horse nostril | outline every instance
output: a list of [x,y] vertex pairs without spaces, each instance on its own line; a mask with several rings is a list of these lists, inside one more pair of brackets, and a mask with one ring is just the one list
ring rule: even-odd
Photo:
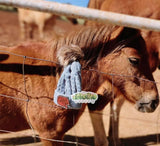
[[159,101],[160,100],[152,100],[151,104],[151,108],[154,109],[156,109],[157,105],[158,107]]
[[155,97],[154,100],[145,100],[145,98],[140,100],[141,101],[137,101],[136,106],[137,110],[141,112],[145,112],[149,113],[154,112],[157,107],[158,107],[159,103],[159,95],[156,99]]

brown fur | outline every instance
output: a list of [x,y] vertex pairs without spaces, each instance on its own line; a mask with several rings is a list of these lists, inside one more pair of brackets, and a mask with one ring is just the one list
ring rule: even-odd
[[90,0],[88,6],[89,8],[100,9],[101,5],[102,4],[104,0]]
[[[91,8],[98,9],[105,11],[108,11],[137,16],[145,17],[155,19],[160,19],[160,1],[158,0],[153,0],[155,1],[149,0],[135,0],[131,1],[127,0],[90,0],[89,6],[87,7]],[[149,62],[152,73],[158,67],[156,66],[160,66],[160,33],[158,32],[151,31],[145,30],[141,30],[141,34],[143,37],[145,41],[147,49],[149,56]],[[119,115],[121,107],[124,101],[124,98],[120,97],[115,99],[111,104],[111,113],[112,117],[110,119],[109,136],[114,144],[115,145],[120,145],[119,137],[118,135],[119,129],[118,125],[119,121]],[[89,21],[85,23],[87,24],[85,25],[99,25],[99,23]],[[100,143],[100,142],[97,137],[95,139],[96,143]],[[101,142],[105,144],[105,139],[102,139]],[[91,110],[94,107],[90,107]],[[103,129],[102,129],[98,131],[103,131]],[[102,135],[106,135],[103,132]]]
[[[89,6],[87,7],[92,8],[99,9],[105,11],[109,11],[114,12],[131,15],[136,16],[145,17],[155,19],[160,19],[160,1],[158,0],[153,0],[155,1],[149,0],[136,0],[132,1],[126,0],[90,0]],[[160,67],[160,33],[158,32],[143,30],[142,29],[141,33],[146,43],[148,52],[149,52],[149,59],[151,70],[154,71],[159,65]],[[95,23],[90,21],[86,23],[89,25],[93,24]],[[96,5],[91,4],[93,3],[96,4]],[[98,8],[97,6],[98,4]]]
[[[138,30],[126,28],[120,28],[101,26],[96,26],[94,27],[85,27],[79,31],[68,34],[68,36],[58,40],[53,40],[47,43],[43,42],[31,42],[22,44],[18,46],[8,48],[6,47],[0,47],[0,58],[3,58],[0,63],[0,95],[1,93],[0,104],[1,108],[0,113],[0,129],[12,131],[16,131],[30,128],[29,124],[38,132],[39,136],[44,138],[62,140],[65,133],[68,130],[76,123],[83,111],[85,106],[84,104],[82,110],[67,110],[55,105],[53,102],[53,97],[59,75],[58,68],[60,64],[58,64],[57,51],[65,46],[69,46],[79,49],[80,48],[84,55],[84,58],[79,58],[83,69],[82,72],[82,88],[83,90],[96,92],[99,96],[98,101],[94,104],[95,109],[101,110],[111,101],[118,96],[122,96],[136,105],[137,109],[143,112],[153,112],[156,108],[158,104],[158,94],[156,85],[151,82],[146,82],[142,80],[138,80],[137,78],[141,78],[154,81],[153,77],[149,68],[149,65],[146,57],[147,53],[144,42]],[[62,145],[62,143],[53,142],[42,139],[43,144],[47,146],[54,145]],[[140,60],[139,64],[135,65],[128,60],[133,58],[139,58]],[[12,96],[17,98],[8,98],[2,95]],[[111,73],[118,74],[113,77],[109,74]],[[120,74],[130,76],[129,78],[121,76]],[[42,59],[40,60],[35,60],[30,57],[38,58]],[[113,94],[113,89],[115,93],[113,97],[109,96]],[[59,51],[60,56],[64,52]],[[53,62],[44,61],[42,60],[50,60]],[[9,54],[5,51],[8,51],[13,54]],[[14,56],[15,53],[20,55],[18,56]],[[65,55],[64,57],[65,62],[67,57]],[[28,57],[19,56],[21,55],[28,56]],[[118,65],[120,61],[122,65]],[[92,71],[87,69],[93,69]],[[68,63],[70,60],[70,56],[69,58]]]

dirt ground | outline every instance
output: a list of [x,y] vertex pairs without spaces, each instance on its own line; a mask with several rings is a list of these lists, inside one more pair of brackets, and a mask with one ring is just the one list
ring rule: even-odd
[[[154,113],[141,113],[136,110],[132,104],[125,102],[121,111],[120,118],[120,125],[119,129],[120,133],[119,133],[121,141],[124,146],[144,146],[159,145],[160,137],[160,105]],[[0,11],[0,45],[12,46],[21,42],[18,21],[17,12],[12,12]],[[77,139],[79,143],[81,143],[92,146],[94,145],[93,132],[91,122],[89,116],[87,108],[86,110],[80,119],[76,126],[67,132],[64,141],[71,141],[75,142]],[[34,133],[30,130],[25,131],[17,132],[18,133],[0,134],[0,146],[4,145],[11,146],[15,145],[20,146],[40,146],[42,145],[38,139],[36,143],[34,143],[32,136],[30,136]],[[68,22],[63,21],[58,18],[55,22],[49,21],[45,29],[45,35],[47,39],[53,38],[59,35],[65,34],[69,32],[72,28],[79,29],[80,26],[75,26]],[[109,104],[104,110],[103,116],[106,133],[108,133],[109,119]],[[157,71],[153,73],[156,80],[160,92],[160,71]],[[75,145],[73,144],[63,144],[66,146]]]

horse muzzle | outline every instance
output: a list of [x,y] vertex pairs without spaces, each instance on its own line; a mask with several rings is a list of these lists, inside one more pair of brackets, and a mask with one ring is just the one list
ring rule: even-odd
[[136,105],[136,109],[141,112],[148,112],[146,113],[154,112],[157,107],[159,104],[159,98],[156,98],[158,99],[147,101],[148,102],[144,101],[143,100],[143,99],[139,101],[137,101]]

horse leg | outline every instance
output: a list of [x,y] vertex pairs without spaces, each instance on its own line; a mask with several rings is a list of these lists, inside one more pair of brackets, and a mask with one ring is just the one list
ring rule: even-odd
[[38,26],[39,35],[42,40],[44,37],[44,22],[39,23],[41,24],[37,24]]
[[95,146],[108,146],[108,140],[107,140],[105,131],[102,117],[102,111],[89,111],[93,127],[94,133]]
[[118,99],[118,97],[114,99],[115,100],[111,102],[110,105],[110,118],[109,133],[109,139],[110,139],[113,146],[118,146],[120,145],[119,134],[119,120],[120,110],[124,102],[124,98],[120,97]]
[[25,29],[26,25],[23,21],[21,21],[19,22],[20,26],[20,36],[23,41],[26,37],[26,27]]

